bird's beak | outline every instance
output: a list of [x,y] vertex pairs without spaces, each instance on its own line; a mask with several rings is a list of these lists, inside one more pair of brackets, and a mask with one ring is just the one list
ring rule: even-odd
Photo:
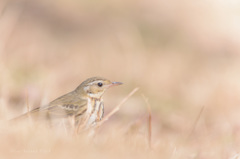
[[124,83],[118,82],[112,82],[112,85],[111,83],[110,87],[115,86],[122,85]]

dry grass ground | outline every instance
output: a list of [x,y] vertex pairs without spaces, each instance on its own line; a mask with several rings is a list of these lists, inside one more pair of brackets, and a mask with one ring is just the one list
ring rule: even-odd
[[[232,0],[227,1],[215,0],[195,2],[189,0],[179,1],[173,0],[164,2],[155,0],[127,1],[76,1],[72,0],[50,1],[30,0],[26,1],[2,0],[0,4],[0,117],[0,158],[122,158],[135,158],[204,159],[208,158],[235,159],[240,158],[240,55],[240,41],[239,2]],[[67,135],[63,132],[58,134],[48,129],[26,123],[14,126],[8,125],[6,121],[27,111],[27,104],[31,109],[45,104],[59,96],[72,90],[79,85],[82,81],[91,76],[102,76],[112,80],[125,83],[120,87],[109,90],[104,96],[106,115],[131,92],[134,88],[139,87],[139,91],[129,98],[111,118],[100,126],[95,136],[91,138],[84,135],[76,137]],[[151,148],[149,149],[148,104],[152,110]]]

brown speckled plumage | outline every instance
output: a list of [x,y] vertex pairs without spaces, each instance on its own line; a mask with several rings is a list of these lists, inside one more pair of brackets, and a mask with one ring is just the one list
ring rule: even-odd
[[98,121],[102,119],[104,112],[104,106],[102,96],[107,89],[112,86],[123,84],[119,82],[112,82],[104,78],[98,77],[93,77],[86,80],[79,85],[75,90],[64,95],[56,99],[51,102],[46,106],[40,107],[33,110],[19,117],[14,119],[15,120],[22,118],[30,117],[36,119],[45,119],[49,120],[56,119],[58,120],[69,117],[74,117],[76,125],[85,123],[87,128],[93,125]]

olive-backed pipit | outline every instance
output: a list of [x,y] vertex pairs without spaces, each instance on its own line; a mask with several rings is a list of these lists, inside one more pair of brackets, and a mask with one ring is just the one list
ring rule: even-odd
[[65,118],[73,118],[74,120],[75,126],[83,125],[85,129],[94,125],[101,120],[104,114],[104,106],[102,97],[105,91],[109,88],[113,86],[121,85],[123,83],[117,82],[111,82],[111,81],[101,77],[93,77],[88,79],[83,82],[74,90],[56,99],[51,102],[46,106],[41,107],[37,108],[14,119],[15,120],[28,117],[36,119],[61,120]]

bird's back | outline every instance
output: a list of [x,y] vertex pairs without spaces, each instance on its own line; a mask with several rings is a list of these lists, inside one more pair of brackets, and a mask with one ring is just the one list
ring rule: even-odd
[[12,119],[12,121],[16,121],[29,118],[32,120],[37,121],[47,120],[50,121],[55,120],[59,120],[73,116],[80,116],[84,115],[84,111],[85,113],[87,109],[87,100],[83,99],[78,97],[76,93],[74,91],[69,93],[68,93],[54,100],[47,105],[36,108],[31,111],[24,114],[16,118]]

